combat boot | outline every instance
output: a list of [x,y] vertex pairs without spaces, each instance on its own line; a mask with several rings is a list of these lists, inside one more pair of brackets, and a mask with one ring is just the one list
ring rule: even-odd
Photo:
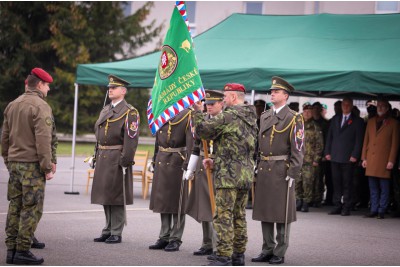
[[233,253],[232,256],[232,265],[235,266],[244,266],[245,264],[245,257],[244,253]]
[[15,249],[8,249],[7,252],[6,263],[8,264],[12,264],[15,262],[13,262],[16,251]]
[[216,256],[215,260],[209,263],[208,266],[232,266],[232,261],[230,257],[222,256]]
[[309,212],[309,207],[307,202],[303,202],[303,204],[301,208],[301,211],[304,212]]
[[40,242],[36,239],[35,235],[32,239],[32,241],[31,248],[42,249],[45,247],[45,243]]
[[37,257],[32,253],[28,250],[29,251],[16,251],[15,255],[14,256],[13,264],[20,265],[38,265],[44,262],[44,259],[40,257]]
[[303,203],[303,200],[301,199],[297,199],[296,202],[296,211],[300,211]]

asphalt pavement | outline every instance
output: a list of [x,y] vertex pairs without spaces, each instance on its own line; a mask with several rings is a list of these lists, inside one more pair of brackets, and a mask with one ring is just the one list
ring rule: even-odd
[[[60,157],[55,178],[47,183],[44,209],[44,213],[36,232],[37,239],[46,243],[44,250],[32,249],[33,254],[44,257],[44,265],[147,265],[151,266],[170,265],[205,265],[209,262],[203,256],[193,256],[192,252],[200,248],[202,237],[201,225],[190,217],[186,217],[186,222],[182,245],[179,252],[150,251],[147,247],[157,240],[160,228],[160,216],[148,209],[150,199],[143,200],[141,194],[141,183],[134,183],[135,196],[134,205],[128,206],[127,218],[128,223],[123,232],[121,244],[94,243],[93,238],[98,237],[105,223],[105,219],[102,206],[90,204],[90,190],[86,195],[87,167],[80,156],[76,158],[75,174],[73,186],[71,191],[71,158]],[[387,217],[383,220],[362,217],[367,210],[353,212],[351,216],[327,215],[329,207],[311,208],[309,213],[298,213],[298,221],[292,224],[290,243],[285,259],[285,265],[400,265],[400,219]],[[0,165],[0,265],[5,265],[6,247],[4,242],[5,236],[4,230],[8,207],[8,202],[6,198],[7,190],[8,173],[2,161]],[[266,265],[251,262],[251,257],[257,256],[261,252],[262,238],[260,222],[252,220],[252,210],[247,210],[248,234],[249,238],[246,254],[246,265]],[[64,194],[64,192],[79,192],[79,195]]]

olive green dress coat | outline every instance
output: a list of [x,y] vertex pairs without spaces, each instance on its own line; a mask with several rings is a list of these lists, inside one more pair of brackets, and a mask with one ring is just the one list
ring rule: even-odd
[[[160,213],[177,214],[178,212],[180,193],[183,171],[187,169],[189,158],[193,145],[194,139],[191,127],[191,109],[185,109],[170,121],[166,123],[157,131],[154,158],[154,171],[149,209],[154,211],[152,212]],[[187,182],[184,183],[184,196],[182,203],[181,214],[184,214],[188,191]],[[171,152],[170,149],[174,150],[180,152]]]
[[[187,214],[199,222],[212,222],[213,216],[212,216],[210,199],[208,186],[208,182],[205,168],[203,166],[202,162],[204,158],[204,153],[203,144],[200,138],[196,138],[195,143],[192,154],[198,155],[199,158],[194,176],[192,183],[191,191],[189,195],[189,199],[187,203],[186,210],[186,214]],[[215,143],[211,141],[207,141],[208,147],[209,157],[214,157],[216,149]],[[207,119],[210,116],[205,115]],[[213,154],[209,153],[213,151]],[[215,187],[213,184],[213,188]]]
[[[285,179],[288,176],[295,179],[299,177],[303,161],[304,149],[303,141],[304,137],[304,123],[301,115],[296,115],[296,112],[285,106],[277,115],[273,115],[273,109],[267,111],[262,114],[260,119],[259,144],[259,148],[260,156],[279,156],[288,155],[288,160],[260,160],[258,167],[258,172],[256,181],[254,207],[253,208],[253,219],[264,222],[268,222],[285,223],[285,214],[288,183]],[[289,192],[288,223],[296,221],[295,192],[295,185],[293,184]],[[271,136],[274,126],[277,131],[274,132],[271,145]]]
[[[124,205],[123,194],[123,176],[122,167],[127,167],[127,173],[125,178],[126,204],[133,204],[133,185],[132,168],[134,155],[138,144],[139,132],[139,116],[138,111],[124,100],[115,107],[111,109],[111,105],[106,105],[101,112],[98,120],[95,125],[95,131],[96,139],[100,146],[97,152],[96,159],[96,164],[93,181],[91,199],[91,204],[112,205]],[[107,149],[107,147],[122,145],[122,149]],[[105,145],[106,149],[100,147]]]

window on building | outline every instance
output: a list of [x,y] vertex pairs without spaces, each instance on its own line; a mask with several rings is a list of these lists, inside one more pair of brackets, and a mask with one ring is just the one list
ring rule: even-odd
[[399,13],[400,11],[400,6],[399,1],[376,1],[376,13],[380,14],[391,13]]
[[192,1],[186,1],[187,15],[189,23],[189,28],[190,26],[192,36],[194,37],[196,34],[196,19],[195,21],[196,13],[196,2]]
[[125,17],[130,16],[132,13],[132,1],[126,1],[126,2],[122,4],[122,6],[124,14]]
[[245,3],[246,7],[246,13],[249,14],[262,14],[263,8],[263,2],[247,2]]

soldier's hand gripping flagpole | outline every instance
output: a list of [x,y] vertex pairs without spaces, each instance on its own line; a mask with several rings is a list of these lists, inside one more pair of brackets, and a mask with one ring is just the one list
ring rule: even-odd
[[[207,181],[208,183],[209,194],[211,206],[212,215],[214,216],[215,212],[215,202],[214,193],[212,176],[210,167],[208,165],[206,168]],[[207,141],[206,140],[202,140],[204,153],[204,159],[208,159],[209,158]]]
[[126,227],[127,224],[127,219],[126,202],[126,190],[125,186],[126,174],[127,167],[122,167],[123,175],[123,192],[124,208],[124,223]]

